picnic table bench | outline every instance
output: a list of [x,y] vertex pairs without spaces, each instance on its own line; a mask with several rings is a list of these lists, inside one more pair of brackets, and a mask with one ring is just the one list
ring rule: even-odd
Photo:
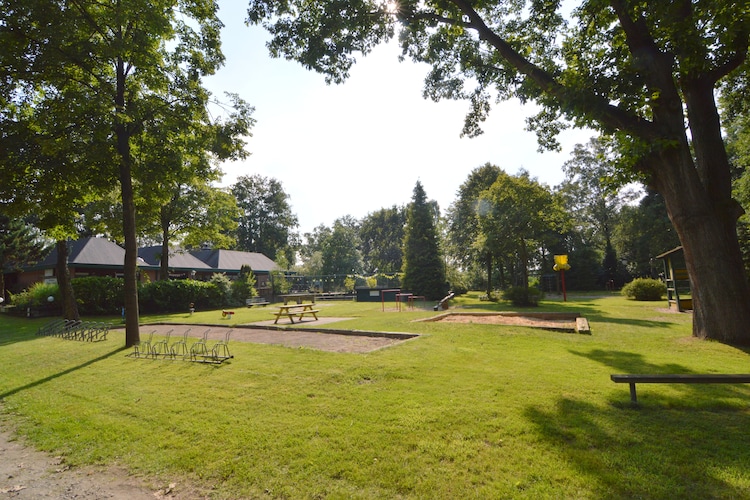
[[246,305],[249,309],[250,308],[255,305],[259,305],[264,306],[271,304],[270,303],[262,297],[251,297],[253,298],[246,299]]
[[750,374],[611,374],[611,380],[616,383],[628,383],[630,387],[631,403],[637,406],[636,383],[642,383],[703,384],[731,384],[750,383]]
[[292,324],[294,324],[294,317],[298,315],[298,321],[302,321],[302,318],[306,315],[312,315],[316,321],[319,310],[313,309],[314,304],[296,304],[294,305],[283,305],[279,306],[279,310],[271,313],[276,316],[274,323],[276,325],[281,316],[287,316]]

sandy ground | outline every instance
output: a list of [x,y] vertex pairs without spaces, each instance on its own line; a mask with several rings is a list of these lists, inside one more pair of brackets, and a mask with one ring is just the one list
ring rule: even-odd
[[10,430],[3,428],[0,433],[0,498],[28,499],[91,500],[107,499],[124,500],[135,500],[161,498],[179,498],[171,495],[167,488],[157,491],[150,491],[138,480],[117,469],[73,468],[66,466],[60,457],[54,457],[24,445],[21,441],[15,440]]
[[557,329],[566,329],[575,330],[576,326],[575,320],[565,319],[549,319],[535,318],[524,316],[505,316],[497,314],[484,315],[462,314],[449,314],[438,320],[441,321],[459,323],[510,325]]
[[[198,338],[202,337],[206,330],[210,330],[208,336],[208,343],[209,347],[216,341],[224,339],[227,331],[231,329],[230,338],[230,352],[232,342],[245,342],[280,345],[297,348],[308,348],[334,352],[363,353],[369,352],[403,342],[408,339],[369,335],[364,332],[357,332],[341,334],[311,330],[301,330],[289,328],[273,329],[260,328],[274,325],[272,321],[248,325],[243,325],[232,328],[220,326],[172,325],[147,325],[141,327],[141,340],[153,331],[157,335],[162,336],[171,330],[172,337],[171,342],[177,337],[183,336],[186,329],[190,327],[188,345]],[[295,325],[313,324],[317,327],[351,318],[321,318],[317,321],[305,320],[300,323],[295,321]]]

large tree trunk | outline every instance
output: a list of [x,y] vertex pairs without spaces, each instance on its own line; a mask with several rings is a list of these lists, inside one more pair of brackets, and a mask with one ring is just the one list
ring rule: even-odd
[[492,269],[493,259],[492,254],[488,252],[486,256],[486,261],[487,283],[487,287],[486,292],[488,297],[492,296],[493,289],[492,282]]
[[159,280],[169,280],[169,219],[165,212],[165,207],[162,207],[160,211],[162,238],[162,246],[160,260],[160,271]]
[[69,254],[67,240],[57,240],[56,243],[57,256],[56,267],[58,287],[60,292],[61,300],[62,314],[64,319],[73,320],[79,320],[80,318],[76,300],[72,286],[68,264],[68,258]]
[[523,281],[522,286],[527,289],[529,285],[529,278],[528,261],[529,259],[528,254],[527,245],[524,238],[520,238],[520,246],[519,248],[520,252],[519,256],[521,261],[522,270],[522,279]]
[[735,228],[736,214],[727,196],[723,200],[711,196],[699,177],[689,150],[684,146],[681,151],[676,148],[661,154],[660,169],[655,170],[657,188],[664,197],[670,218],[682,243],[693,296],[693,335],[700,338],[708,338],[731,344],[750,345],[750,288],[746,278]]
[[[137,279],[137,247],[134,194],[131,175],[132,169],[132,160],[130,152],[130,134],[127,125],[122,118],[117,117],[115,124],[115,132],[117,139],[117,150],[120,157],[119,169],[123,210],[123,229],[125,244],[124,273],[124,299],[126,332],[125,339],[125,346],[130,347],[140,342]],[[124,63],[120,59],[117,69],[117,87],[115,99],[118,112],[124,113],[125,107],[125,74]]]

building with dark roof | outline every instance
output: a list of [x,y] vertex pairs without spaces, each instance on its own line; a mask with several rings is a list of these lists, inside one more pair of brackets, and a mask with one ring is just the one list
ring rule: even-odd
[[271,259],[260,253],[217,249],[203,249],[196,251],[190,251],[192,255],[212,268],[216,272],[222,272],[231,273],[238,272],[243,265],[249,265],[254,272],[270,272],[280,269]]
[[[116,244],[106,239],[94,237],[68,241],[68,265],[71,278],[90,276],[102,276],[123,277],[125,250]],[[57,250],[54,246],[50,253],[41,261],[31,266],[25,267],[22,271],[5,273],[6,289],[17,293],[38,282],[57,283],[56,273]],[[139,261],[139,268],[146,265],[144,261]]]
[[[270,294],[270,272],[280,269],[271,259],[259,253],[225,250],[204,249],[190,252],[175,250],[169,257],[170,278],[177,279],[191,278],[203,280],[208,280],[215,273],[224,273],[230,276],[238,275],[243,265],[249,265],[256,277],[256,287],[260,295]],[[125,250],[116,244],[104,238],[88,237],[77,240],[72,240],[68,243],[69,249],[68,265],[71,278],[87,276],[104,276],[123,277]],[[54,248],[44,260],[19,272],[4,272],[6,288],[16,294],[38,282],[56,283],[56,268],[57,252]],[[161,246],[140,248],[138,252],[138,267],[142,277],[146,275],[152,281],[156,280],[160,271]]]
[[[168,263],[170,279],[184,279],[188,278],[205,280],[210,278],[211,274],[215,272],[209,265],[197,258],[187,251],[179,249],[170,249]],[[159,275],[161,271],[161,266],[162,246],[156,246],[142,247],[138,249],[138,256],[150,266],[149,277],[152,281],[159,279]]]
[[256,278],[256,290],[260,296],[270,300],[271,296],[271,272],[280,270],[279,266],[272,260],[261,253],[230,250],[214,249],[203,249],[191,252],[192,255],[206,264],[215,272],[231,275],[238,274],[243,265],[248,265],[252,270]]

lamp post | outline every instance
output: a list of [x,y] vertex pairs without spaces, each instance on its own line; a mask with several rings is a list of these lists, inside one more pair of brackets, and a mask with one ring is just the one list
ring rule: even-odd
[[565,271],[570,269],[571,267],[568,263],[568,257],[567,253],[562,255],[555,255],[554,258],[555,264],[552,269],[561,273],[563,297],[565,303],[566,299]]

